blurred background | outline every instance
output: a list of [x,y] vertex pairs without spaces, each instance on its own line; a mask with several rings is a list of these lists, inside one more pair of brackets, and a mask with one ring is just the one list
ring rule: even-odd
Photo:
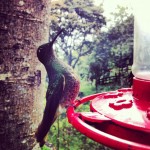
[[[133,62],[133,24],[134,20],[132,10],[130,3],[126,0],[57,0],[51,0],[50,16],[49,33],[49,41],[54,37],[61,28],[64,28],[65,30],[59,37],[55,43],[54,47],[59,58],[61,59],[71,66],[76,72],[80,78],[81,84],[80,92],[78,98],[79,99],[82,97],[96,93],[115,90],[119,88],[126,87],[131,87],[132,83],[132,79],[131,66]],[[49,143],[51,143],[51,149],[64,150],[104,150],[109,149],[104,146],[97,143],[89,139],[74,129],[68,122],[66,117],[66,113],[64,112],[55,123],[52,127],[50,132],[48,138]],[[76,111],[89,111],[89,104],[85,104]],[[49,150],[49,147],[44,146],[42,149],[45,150]],[[48,82],[48,79],[45,81]]]

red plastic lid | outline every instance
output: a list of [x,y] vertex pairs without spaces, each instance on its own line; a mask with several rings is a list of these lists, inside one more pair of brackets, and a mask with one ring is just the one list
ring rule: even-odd
[[[116,97],[113,91],[108,93],[100,93],[88,96],[83,98],[79,101],[75,101],[74,106],[70,106],[67,110],[67,115],[69,123],[70,123],[79,131],[86,136],[90,138],[99,143],[103,144],[116,150],[121,150],[119,149],[126,150],[150,150],[150,144],[149,142],[150,136],[149,132],[140,132],[137,130],[133,130],[119,125],[115,123],[110,119],[106,117],[98,112],[75,112],[74,109],[75,109],[80,105],[88,101],[92,101],[96,99],[96,97],[104,97],[104,96],[108,98],[109,96],[114,98]],[[126,107],[130,107],[132,106],[128,104],[131,102],[124,104],[122,104]],[[133,92],[129,89],[123,89],[123,92],[124,91],[128,91]],[[122,95],[121,92],[119,92],[119,95]],[[111,107],[114,107],[111,102]],[[119,91],[122,91],[122,89],[120,90]],[[117,108],[116,105],[115,108]]]
[[149,104],[145,105],[147,107],[146,108],[145,107],[141,108],[144,109],[146,109],[148,106],[149,108],[150,106],[150,80],[145,80],[137,78],[134,77],[133,82],[133,97],[141,102],[141,106],[143,106],[142,103],[147,103]]
[[128,88],[129,89],[121,89],[115,92],[109,92],[106,94],[96,97],[91,103],[91,110],[94,111],[95,111],[107,117],[119,125],[129,128],[146,132],[150,132],[150,119],[148,119],[147,114],[147,110],[143,110],[139,108],[141,108],[141,103],[136,103],[137,99],[135,100],[132,95],[132,89]]

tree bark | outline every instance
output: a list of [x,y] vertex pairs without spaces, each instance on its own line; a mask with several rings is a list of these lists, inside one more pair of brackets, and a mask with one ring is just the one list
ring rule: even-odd
[[0,49],[0,150],[8,149],[9,150],[31,150],[36,144],[34,136],[35,131],[42,117],[43,106],[43,102],[45,95],[45,79],[46,73],[44,68],[38,60],[36,54],[37,47],[42,44],[48,42],[48,12],[49,0],[0,0],[0,42],[1,40]]

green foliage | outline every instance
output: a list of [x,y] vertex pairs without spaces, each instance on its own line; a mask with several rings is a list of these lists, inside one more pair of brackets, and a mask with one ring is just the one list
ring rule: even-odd
[[[126,10],[126,8],[118,7],[119,11],[119,13],[112,13],[114,14],[116,19],[115,26],[110,27],[107,32],[103,32],[102,31],[101,36],[99,41],[96,40],[97,46],[95,55],[95,59],[90,65],[90,77],[91,81],[96,80],[96,84],[95,85],[97,89],[99,84],[100,86],[100,84],[99,80],[105,78],[112,76],[116,76],[116,74],[119,78],[127,73],[126,77],[130,75],[131,70],[130,69],[133,62],[133,15],[127,15],[127,12],[121,13],[122,12]],[[120,19],[120,15],[121,17],[123,19]],[[122,86],[126,81],[122,84],[121,82]],[[122,15],[124,14],[125,16]]]
[[83,97],[84,96],[90,95],[96,93],[94,84],[92,82],[85,80],[81,80],[80,91],[81,92],[83,93]]
[[99,33],[101,28],[105,23],[105,19],[103,15],[102,16],[103,11],[102,6],[98,7],[94,5],[92,0],[64,0],[62,1],[52,1],[51,8],[51,15],[50,34],[50,38],[52,38],[61,28],[65,28],[65,32],[64,33],[60,35],[60,40],[58,39],[56,46],[58,50],[62,51],[65,56],[64,58],[66,59],[68,64],[72,66],[74,69],[81,57],[91,53],[94,47],[93,40],[93,36],[96,36],[98,32]]
[[50,150],[52,149],[44,145],[41,149],[42,150]]

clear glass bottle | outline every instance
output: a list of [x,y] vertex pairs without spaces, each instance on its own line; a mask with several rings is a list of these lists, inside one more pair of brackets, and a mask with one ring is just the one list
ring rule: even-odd
[[133,73],[135,77],[140,78],[138,79],[150,80],[150,16],[149,12],[150,0],[141,0],[137,1],[135,0],[134,3],[133,7],[134,11],[134,48],[134,56],[132,69],[132,73]]

